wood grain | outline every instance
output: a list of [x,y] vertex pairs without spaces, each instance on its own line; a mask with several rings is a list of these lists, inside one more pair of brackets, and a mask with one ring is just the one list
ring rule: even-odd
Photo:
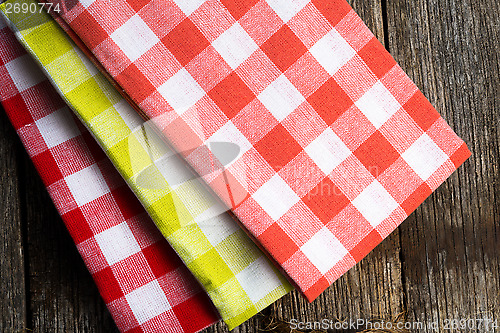
[[27,327],[27,311],[25,283],[25,272],[23,242],[23,228],[21,216],[21,201],[19,184],[18,180],[21,176],[18,172],[18,152],[23,149],[18,140],[15,132],[11,126],[4,111],[0,105],[0,219],[2,227],[0,233],[0,281],[1,285],[0,292],[0,332],[21,332]]
[[[438,322],[442,328],[447,318],[500,319],[500,187],[499,183],[500,97],[500,10],[497,0],[351,0],[351,5],[452,127],[471,149],[473,156],[434,193],[394,232],[362,261],[337,281],[313,303],[309,304],[296,292],[292,292],[234,331],[240,333],[254,333],[273,329],[269,322],[299,320],[378,318],[389,320],[404,312],[409,321]],[[27,327],[36,332],[112,332],[116,329],[87,271],[37,175],[2,111],[0,118],[0,210],[2,221],[0,319],[0,332],[21,332]],[[227,332],[224,324],[220,323],[204,331],[212,333]],[[411,332],[436,332],[426,328]],[[475,332],[493,332],[482,328]],[[458,329],[445,332],[466,332]]]
[[34,333],[57,332],[73,332],[77,333],[98,332],[118,332],[114,323],[102,300],[99,296],[97,289],[61,219],[36,171],[29,158],[25,156],[24,162],[25,178],[23,190],[26,204],[25,210],[25,216],[27,227],[27,250],[29,278],[30,311],[31,323],[30,327]]
[[[500,12],[497,1],[444,1],[405,0],[388,2],[387,8],[389,47],[392,54],[459,136],[465,140],[474,155],[438,189],[400,228],[406,303],[409,320],[437,321],[442,328],[448,319],[500,319],[499,240],[500,223],[498,206],[499,192],[499,84],[499,61]],[[421,332],[432,332],[428,328]]]

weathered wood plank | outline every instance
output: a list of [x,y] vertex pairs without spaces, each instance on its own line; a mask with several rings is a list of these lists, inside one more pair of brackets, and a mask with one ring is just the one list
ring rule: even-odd
[[21,148],[14,130],[10,124],[4,110],[0,107],[0,219],[2,227],[0,233],[0,282],[2,286],[0,290],[0,332],[22,332],[27,326],[27,312],[24,270],[23,231],[20,207],[20,192],[18,181],[19,176],[17,153]]
[[[475,319],[500,319],[500,285],[499,266],[500,250],[499,241],[500,223],[498,203],[499,195],[499,89],[500,12],[497,0],[474,1],[434,0],[404,0],[400,1],[388,1],[387,7],[389,46],[391,53],[453,128],[468,144],[474,155],[410,217],[401,227],[404,281],[409,319],[430,322],[438,322],[441,327],[446,324],[446,319],[470,318]],[[432,332],[425,328],[422,332]],[[481,332],[489,331],[483,328]]]
[[[289,322],[293,319],[300,321],[319,321],[323,319],[334,320],[350,320],[379,318],[390,321],[403,311],[403,293],[401,275],[399,235],[397,231],[392,234],[364,259],[339,279],[316,300],[311,304],[307,303],[299,293],[295,291],[272,306],[270,315],[285,322]],[[354,0],[349,2],[380,41],[384,43],[383,7],[381,1]]]
[[29,158],[25,155],[24,168],[24,194],[26,203],[25,212],[28,229],[27,242],[28,240],[27,253],[29,268],[31,327],[35,333],[56,332],[86,333],[91,332],[118,332],[115,325],[100,296],[90,275],[77,251],[75,246],[44,187]]

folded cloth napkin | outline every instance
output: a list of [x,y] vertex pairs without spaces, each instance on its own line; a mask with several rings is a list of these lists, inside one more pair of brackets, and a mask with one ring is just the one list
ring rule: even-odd
[[22,47],[0,17],[0,100],[46,186],[101,294],[118,327],[121,332],[196,332],[218,321],[218,315],[206,294],[163,237],[133,194],[89,133],[73,115],[34,61]]
[[155,137],[154,132],[149,133],[147,125],[125,101],[112,86],[87,59],[49,15],[45,13],[8,14],[6,10],[8,3],[32,4],[34,1],[8,1],[0,7],[20,42],[27,48],[42,67],[63,97],[88,127],[116,167],[131,187],[164,235],[208,293],[226,323],[232,329],[287,293],[292,288],[225,210],[224,206],[206,189],[201,181],[188,175],[189,171],[182,161]]
[[[166,137],[231,209],[249,231],[283,268],[310,301],[369,252],[392,231],[463,162],[471,155],[469,151],[355,13],[345,0],[239,0],[147,0],[141,1],[111,0],[57,0],[63,18],[88,46],[107,70],[151,119],[155,119]],[[235,143],[240,147],[238,158],[225,167],[226,152],[201,153],[195,147],[207,148],[212,141]]]

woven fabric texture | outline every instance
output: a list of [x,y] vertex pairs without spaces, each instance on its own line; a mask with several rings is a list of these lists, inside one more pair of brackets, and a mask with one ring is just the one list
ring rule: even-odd
[[0,100],[40,175],[58,211],[61,215],[112,316],[121,332],[196,332],[218,321],[218,316],[207,295],[157,229],[139,202],[86,129],[73,115],[34,61],[22,47],[0,17]]
[[[225,321],[231,329],[245,321],[288,292],[292,288],[226,211],[224,206],[206,189],[201,181],[188,175],[189,171],[180,158],[174,154],[158,138],[104,77],[85,57],[49,15],[45,13],[7,15],[18,39],[34,56],[71,107],[89,128],[121,174],[141,201],[160,230],[206,290]],[[8,1],[7,3],[35,3],[31,1]]]
[[[165,136],[231,209],[244,225],[283,268],[309,300],[313,300],[329,285],[368,253],[392,231],[462,163],[470,156],[470,152],[365,25],[345,0],[240,0],[142,0],[58,0],[65,20],[84,41],[107,70],[151,119],[156,119]],[[194,147],[203,147],[214,141],[235,143],[240,147],[238,158],[225,168],[219,167],[213,159],[225,159],[220,153],[199,154]]]

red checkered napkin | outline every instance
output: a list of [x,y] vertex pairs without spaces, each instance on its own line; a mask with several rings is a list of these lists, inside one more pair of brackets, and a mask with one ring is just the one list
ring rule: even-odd
[[218,317],[206,295],[159,232],[142,207],[90,135],[72,114],[34,62],[15,39],[0,17],[0,100],[47,188],[117,325],[121,332],[196,332],[217,321]]
[[[155,120],[171,143],[180,151],[211,187],[231,208],[244,225],[283,268],[310,301],[363,257],[394,229],[462,163],[469,157],[470,152],[344,0],[235,0],[62,0],[62,16],[89,47],[106,69],[151,119]],[[211,147],[213,142],[230,142],[239,145],[239,156],[224,169],[219,166],[227,164],[227,152],[213,151],[211,156],[198,147]]]

